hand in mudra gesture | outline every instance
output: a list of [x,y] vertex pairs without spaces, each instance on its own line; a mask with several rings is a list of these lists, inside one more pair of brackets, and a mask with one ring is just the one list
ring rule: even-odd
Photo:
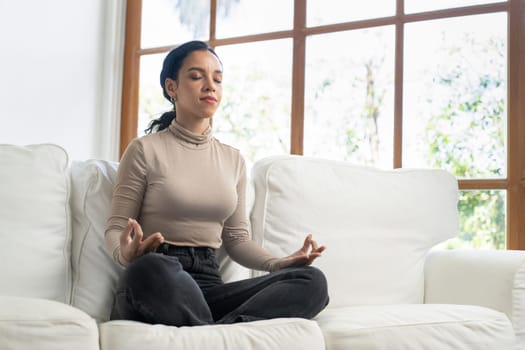
[[[129,218],[127,226],[122,233],[120,237],[120,257],[123,263],[128,263],[128,264],[137,258],[149,252],[155,251],[164,240],[163,235],[159,232],[152,234],[145,239],[143,239],[144,234],[140,225],[136,220]],[[133,237],[130,236],[133,231],[134,233]]]
[[304,266],[311,265],[314,260],[322,255],[322,252],[327,248],[324,246],[318,246],[317,242],[312,239],[312,234],[308,234],[305,240],[303,245],[300,249],[288,256],[283,258],[279,259],[279,268],[283,268],[295,266]]

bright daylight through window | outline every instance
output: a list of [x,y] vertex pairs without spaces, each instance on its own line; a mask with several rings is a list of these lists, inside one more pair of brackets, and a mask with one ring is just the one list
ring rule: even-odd
[[[223,101],[213,121],[214,135],[219,139],[240,149],[250,166],[259,159],[271,155],[292,153],[341,160],[388,169],[395,168],[434,167],[446,169],[459,178],[461,229],[459,237],[445,243],[442,248],[468,247],[498,249],[524,249],[524,185],[520,179],[525,151],[519,137],[523,132],[523,108],[511,87],[523,94],[524,79],[511,73],[523,53],[516,43],[525,42],[523,23],[525,5],[521,1],[457,0],[436,1],[404,0],[379,0],[364,2],[332,0],[130,0],[128,6],[128,24],[140,25],[140,36],[127,36],[127,45],[134,48],[127,57],[126,78],[140,82],[134,93],[132,88],[124,94],[123,129],[123,147],[133,136],[142,135],[149,122],[171,107],[161,94],[158,76],[165,53],[182,42],[195,39],[207,41],[214,47],[224,64]],[[513,150],[512,144],[522,146]]]

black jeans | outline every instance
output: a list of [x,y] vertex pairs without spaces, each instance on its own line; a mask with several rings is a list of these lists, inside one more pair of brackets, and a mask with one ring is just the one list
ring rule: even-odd
[[123,319],[139,321],[154,324],[158,323],[176,326],[188,326],[218,323],[232,323],[284,317],[314,318],[328,303],[327,283],[324,275],[319,269],[307,266],[287,268],[259,277],[224,284],[218,271],[219,265],[213,248],[177,247],[163,243],[155,253],[149,253],[137,259],[129,265],[118,283],[111,319]]

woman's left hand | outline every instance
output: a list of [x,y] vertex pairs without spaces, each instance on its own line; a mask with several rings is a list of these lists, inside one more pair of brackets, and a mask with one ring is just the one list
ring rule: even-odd
[[322,252],[327,248],[324,246],[318,246],[317,242],[312,239],[312,234],[308,234],[304,242],[303,246],[299,250],[292,254],[286,257],[279,259],[278,264],[280,269],[288,267],[297,266],[304,266],[311,265],[314,260],[322,255]]

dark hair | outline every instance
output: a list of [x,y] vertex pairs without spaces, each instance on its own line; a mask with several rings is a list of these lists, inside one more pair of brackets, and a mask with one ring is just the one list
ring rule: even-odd
[[[165,82],[167,78],[177,80],[179,71],[185,58],[194,51],[201,50],[207,50],[217,57],[220,63],[220,59],[213,49],[206,43],[202,41],[190,41],[178,46],[170,51],[165,58],[160,75],[160,83],[164,96],[168,101],[172,102],[169,95],[167,93],[165,87]],[[149,134],[155,131],[157,132],[168,127],[172,121],[176,117],[175,104],[173,110],[164,113],[157,119],[151,121],[147,129],[145,129],[145,133]]]

